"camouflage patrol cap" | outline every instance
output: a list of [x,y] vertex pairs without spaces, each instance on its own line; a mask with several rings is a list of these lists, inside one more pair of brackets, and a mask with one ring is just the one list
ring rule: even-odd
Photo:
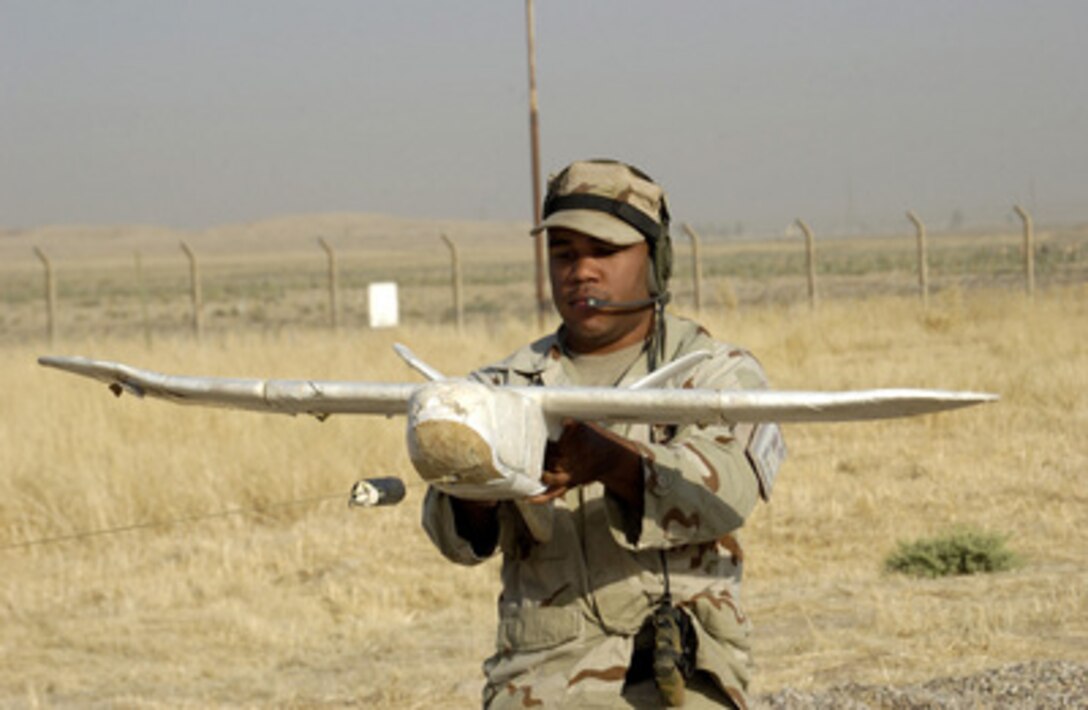
[[543,221],[532,229],[532,235],[554,227],[571,229],[612,244],[623,246],[636,244],[644,240],[654,246],[668,230],[668,213],[663,189],[638,169],[618,161],[598,159],[574,162],[557,175],[550,178],[543,208]]

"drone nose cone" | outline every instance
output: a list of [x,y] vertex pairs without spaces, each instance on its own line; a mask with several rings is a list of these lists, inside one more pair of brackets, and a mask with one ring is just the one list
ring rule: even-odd
[[407,437],[409,455],[416,470],[425,481],[455,496],[473,499],[507,499],[539,494],[544,488],[539,482],[546,432],[543,416],[535,403],[509,390],[467,380],[441,380],[422,385],[413,394],[409,402]]
[[422,478],[431,483],[451,483],[460,482],[482,484],[502,477],[494,466],[492,450],[480,433],[464,422],[447,419],[434,418],[409,428],[408,435],[409,455],[414,466]]
[[455,483],[462,482],[482,484],[503,477],[496,469],[494,453],[487,439],[492,427],[488,420],[487,387],[475,382],[444,380],[420,386],[410,400],[407,436],[409,455],[414,466],[423,479],[431,483]]

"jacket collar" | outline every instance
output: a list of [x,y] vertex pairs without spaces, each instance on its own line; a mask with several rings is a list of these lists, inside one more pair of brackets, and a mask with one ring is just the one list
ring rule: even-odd
[[[561,326],[557,331],[535,341],[528,347],[515,354],[507,363],[509,370],[533,383],[547,385],[562,384],[565,379],[560,361],[564,354],[561,342],[563,327]],[[665,357],[663,362],[669,362],[691,349],[701,333],[706,332],[693,321],[665,314]],[[645,363],[635,365],[625,379],[646,374]]]

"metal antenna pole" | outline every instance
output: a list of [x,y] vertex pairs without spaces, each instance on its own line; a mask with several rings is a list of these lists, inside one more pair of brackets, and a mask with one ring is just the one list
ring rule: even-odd
[[[541,211],[541,190],[539,144],[539,124],[535,61],[535,38],[533,0],[526,0],[529,88],[531,169],[532,175],[533,225],[539,224],[542,218]],[[545,249],[544,235],[539,233],[534,236],[537,313],[537,327],[543,330],[545,313],[549,309],[545,291],[544,263]]]

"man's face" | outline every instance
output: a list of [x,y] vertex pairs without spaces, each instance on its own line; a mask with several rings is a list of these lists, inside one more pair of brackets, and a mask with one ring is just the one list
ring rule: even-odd
[[575,352],[603,354],[640,342],[648,336],[654,311],[650,307],[616,313],[605,312],[589,306],[586,300],[590,297],[609,302],[619,303],[649,298],[648,279],[648,247],[644,241],[624,248],[569,229],[553,228],[548,231],[549,269],[553,300],[567,329],[567,346]]

